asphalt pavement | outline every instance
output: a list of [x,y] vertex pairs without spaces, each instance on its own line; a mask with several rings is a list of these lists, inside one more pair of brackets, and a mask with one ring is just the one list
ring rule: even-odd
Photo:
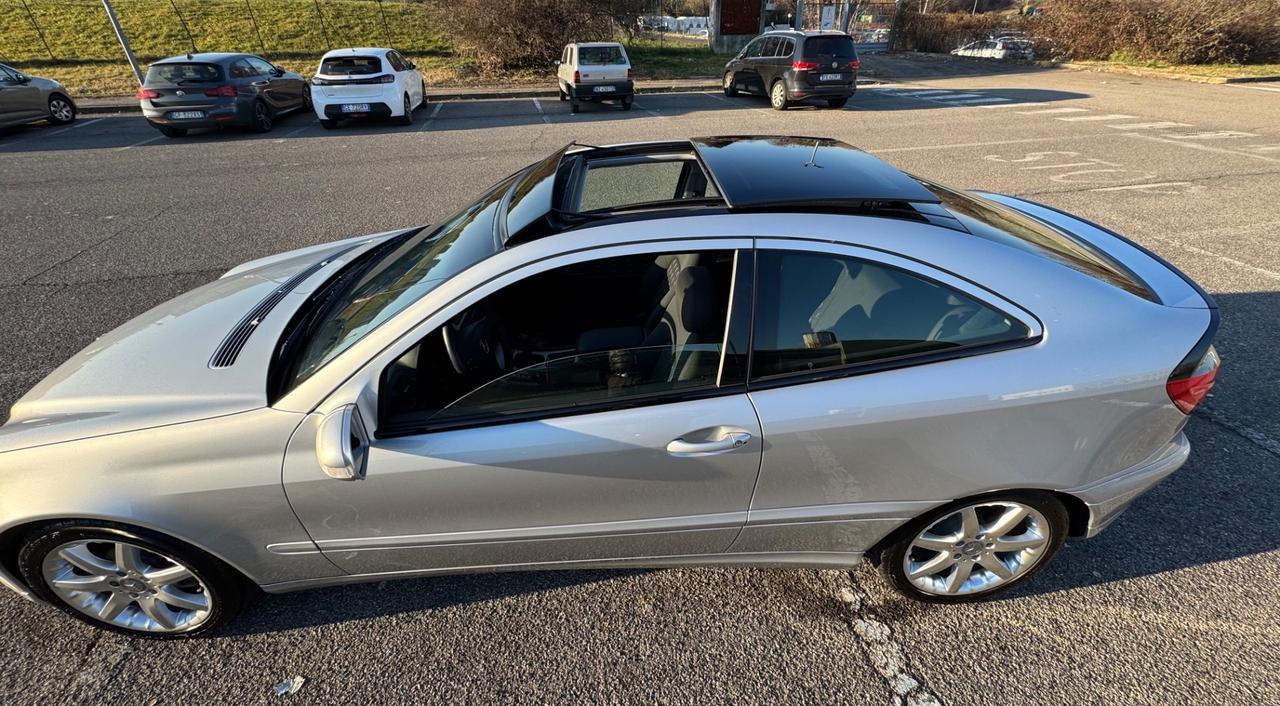
[[[205,640],[163,644],[97,632],[45,607],[0,594],[0,704],[474,703],[1235,704],[1280,704],[1280,597],[1280,336],[1280,91],[1269,85],[1207,85],[1087,72],[886,58],[878,75],[896,82],[862,88],[844,111],[812,107],[774,113],[763,99],[696,92],[639,96],[632,112],[592,105],[575,115],[553,98],[441,102],[421,110],[414,125],[366,124],[327,132],[308,114],[282,119],[270,135],[230,132],[164,139],[135,116],[94,115],[67,127],[29,127],[0,134],[0,413],[55,365],[125,320],[250,258],[339,238],[440,220],[501,177],[573,140],[593,144],[719,134],[829,135],[863,147],[900,168],[950,185],[1013,193],[1069,210],[1131,236],[1197,278],[1222,306],[1220,385],[1190,425],[1192,459],[1095,540],[1073,542],[1032,583],[1004,600],[981,605],[926,606],[898,598],[868,566],[844,572],[703,569],[486,574],[350,586],[262,598],[225,632]],[[307,680],[297,694],[276,698],[270,687],[297,674]]]

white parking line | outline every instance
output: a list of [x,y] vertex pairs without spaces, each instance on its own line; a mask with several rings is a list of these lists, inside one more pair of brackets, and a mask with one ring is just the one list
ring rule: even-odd
[[1040,110],[1024,111],[1016,111],[1020,114],[1027,115],[1050,114],[1075,113],[1078,112],[1089,112],[1084,108],[1080,108],[1064,107],[1062,108],[1056,108]]
[[117,151],[125,151],[140,146],[152,143],[164,139],[164,135],[157,135],[157,136],[123,147],[117,148]]
[[957,100],[951,100],[943,101],[954,105],[971,106],[976,106],[980,104],[1001,103],[1012,103],[1012,99],[1001,97],[989,96],[980,98]]
[[1091,189],[1089,191],[1098,192],[1122,191],[1133,190],[1149,190],[1161,187],[1186,186],[1192,182],[1159,182],[1157,183],[1147,183],[1121,186],[1103,187]]
[[1194,140],[1207,139],[1227,139],[1243,137],[1259,137],[1259,135],[1252,133],[1236,131],[1223,130],[1221,131],[1213,131],[1185,134],[1168,134],[1168,137],[1176,139]]
[[951,149],[1031,143],[1065,140],[1073,138],[1057,137],[1046,137],[1042,138],[1034,138],[966,143],[956,143],[918,146],[876,149],[866,149],[867,152],[879,154],[888,153],[945,149]]
[[977,106],[985,109],[1006,108],[1016,107],[1021,108],[1029,107],[1051,105],[1047,102],[1028,102],[1024,103],[1014,102],[1008,102],[1008,103],[989,105],[983,105]]
[[426,120],[424,120],[418,130],[420,132],[425,132],[427,128],[436,117],[441,110],[444,104],[443,102],[436,102]]
[[535,108],[541,117],[542,122],[546,124],[550,124],[551,122],[549,117],[544,111],[538,98],[535,97],[531,99]]
[[1254,151],[1263,152],[1280,151],[1280,145],[1264,145],[1262,146],[1255,146],[1248,148]]
[[1280,87],[1272,86],[1242,85],[1244,84],[1227,84],[1233,87],[1239,88],[1280,93]]
[[947,102],[961,99],[976,98],[982,98],[981,94],[962,93],[943,96],[924,97],[927,100],[932,100],[942,102]]
[[50,136],[60,134],[96,123],[105,119],[104,117],[95,119],[73,124],[73,125],[56,130],[49,133]]
[[1178,122],[1161,121],[1161,122],[1138,123],[1113,125],[1107,125],[1107,127],[1115,129],[1144,129],[1160,130],[1178,127],[1190,127],[1192,125]]
[[666,119],[668,118],[668,116],[662,115],[659,111],[652,109],[633,101],[633,105],[638,108],[650,115],[656,117]]
[[290,131],[281,136],[277,141],[283,140],[285,138],[291,137],[319,124],[315,122],[311,122],[307,124]]
[[939,89],[921,90],[886,89],[889,92],[899,96],[913,97],[917,97],[935,94],[951,94],[952,91]]
[[1126,133],[1127,136],[1181,146],[1187,148],[1214,153],[1235,155],[1273,163],[1280,163],[1280,158],[1272,157],[1239,150],[1211,146],[1202,144],[1135,132],[1136,133]]
[[1101,121],[1127,119],[1132,119],[1136,116],[1117,114],[1109,114],[1107,115],[1073,116],[1074,117],[1059,117],[1054,119],[1061,121],[1077,122],[1090,121]]

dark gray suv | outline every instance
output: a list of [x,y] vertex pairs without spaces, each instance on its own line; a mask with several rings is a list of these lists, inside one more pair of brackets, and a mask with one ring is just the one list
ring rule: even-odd
[[795,102],[811,99],[823,99],[832,108],[842,108],[856,90],[857,75],[860,65],[852,38],[843,32],[783,30],[768,32],[751,41],[738,55],[726,64],[723,85],[725,96],[735,96],[740,91],[756,92],[768,96],[774,110],[784,110]]
[[196,128],[215,128],[230,125],[249,127],[259,132],[270,132],[276,118],[286,113],[311,109],[310,87],[301,75],[287,71],[256,55],[236,53],[194,53],[168,58],[151,64],[138,96],[145,118],[166,136],[179,137]]

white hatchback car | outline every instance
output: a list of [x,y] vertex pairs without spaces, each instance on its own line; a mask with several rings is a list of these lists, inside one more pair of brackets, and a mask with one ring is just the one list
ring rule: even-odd
[[324,55],[312,80],[312,94],[314,110],[323,127],[332,129],[345,119],[373,117],[395,117],[400,124],[408,125],[413,123],[413,111],[426,104],[425,82],[414,64],[394,49],[382,48],[345,48],[329,51]]
[[603,101],[618,101],[623,110],[630,110],[634,95],[633,72],[626,50],[621,44],[614,42],[598,42],[594,43],[575,43],[566,45],[557,64],[557,79],[560,91],[560,101],[571,101],[571,111],[577,114],[581,102]]

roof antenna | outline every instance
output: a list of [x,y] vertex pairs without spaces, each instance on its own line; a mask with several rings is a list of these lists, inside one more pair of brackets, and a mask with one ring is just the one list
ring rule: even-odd
[[815,140],[815,141],[809,162],[803,165],[805,167],[812,167],[822,169],[821,165],[816,164],[816,156],[817,150],[820,144],[820,140]]

